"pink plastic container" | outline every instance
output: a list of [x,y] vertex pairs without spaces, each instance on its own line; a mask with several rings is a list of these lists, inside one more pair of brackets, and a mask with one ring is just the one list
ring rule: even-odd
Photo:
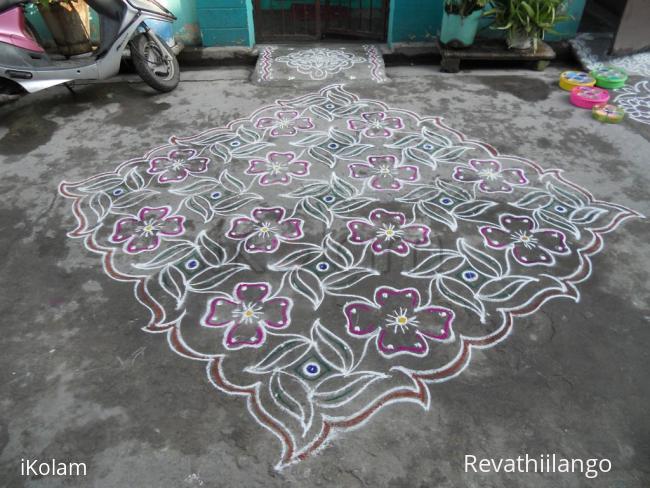
[[572,104],[578,107],[588,109],[592,109],[595,105],[608,103],[610,96],[608,91],[604,89],[596,87],[591,87],[579,86],[571,89],[570,100]]

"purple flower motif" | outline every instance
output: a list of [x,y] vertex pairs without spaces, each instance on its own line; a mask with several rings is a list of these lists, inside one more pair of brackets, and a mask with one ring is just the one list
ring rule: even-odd
[[416,182],[419,178],[419,172],[417,166],[402,165],[398,165],[395,157],[391,155],[373,156],[368,157],[368,164],[362,163],[354,163],[348,165],[351,177],[359,179],[366,179],[370,178],[370,186],[377,190],[398,190],[402,188],[402,182]]
[[169,152],[168,157],[160,157],[152,159],[149,168],[147,172],[153,175],[158,174],[158,183],[179,182],[184,181],[188,175],[192,175],[206,172],[210,161],[208,158],[202,157],[196,158],[197,151],[192,149],[180,149]]
[[309,174],[310,163],[306,161],[294,161],[296,155],[292,152],[283,153],[275,152],[271,152],[266,155],[266,160],[254,160],[250,161],[249,166],[245,173],[249,175],[261,175],[259,178],[259,184],[263,186],[276,185],[274,184],[286,185],[291,183],[293,177],[301,177]]
[[383,356],[396,356],[402,354],[407,354],[423,357],[429,352],[428,340],[448,342],[453,340],[452,324],[454,319],[454,312],[447,308],[435,306],[431,307],[420,307],[420,294],[415,288],[397,289],[390,287],[380,287],[375,290],[374,304],[363,302],[353,302],[345,305],[344,312],[347,322],[347,330],[350,335],[363,338],[376,335],[376,347]]
[[493,160],[469,160],[469,167],[456,167],[452,178],[458,181],[470,183],[479,182],[478,188],[482,191],[488,193],[508,193],[512,192],[514,186],[522,186],[529,183],[523,170],[519,169],[508,169],[502,170],[500,162]]
[[534,221],[529,217],[504,214],[499,219],[501,227],[487,226],[480,227],[479,231],[483,236],[488,247],[495,249],[508,249],[516,261],[525,266],[543,265],[550,266],[555,263],[554,255],[566,255],[572,253],[566,244],[566,236],[560,231],[548,229],[538,229]]
[[386,117],[385,112],[374,112],[370,113],[361,113],[361,119],[353,119],[348,121],[349,128],[353,130],[362,130],[364,135],[371,138],[387,138],[393,135],[394,130],[402,129],[404,126],[402,119],[398,117]]
[[313,129],[314,125],[311,119],[307,117],[299,117],[299,111],[277,111],[274,117],[262,117],[256,121],[255,127],[261,129],[272,129],[270,133],[271,137],[286,136],[293,136],[297,134],[299,130],[304,130]]
[[285,213],[285,208],[278,207],[276,208],[257,208],[252,211],[251,218],[245,217],[237,218],[231,221],[230,229],[226,234],[228,238],[245,241],[245,250],[251,253],[274,253],[280,245],[281,241],[293,241],[299,239],[303,236],[302,226],[304,222],[300,219],[284,219]]
[[169,216],[172,209],[168,206],[154,208],[144,207],[139,211],[138,215],[121,219],[115,223],[113,234],[109,240],[114,243],[126,243],[123,250],[130,254],[152,251],[159,247],[162,236],[177,236],[183,234],[185,217],[177,215]]
[[428,245],[430,241],[430,229],[424,225],[406,225],[406,218],[404,214],[399,212],[390,212],[382,208],[372,211],[369,216],[369,220],[352,220],[347,223],[350,234],[348,239],[352,244],[363,245],[368,242],[372,241],[371,248],[375,254],[393,253],[402,256],[408,255],[412,246],[415,248]]
[[293,304],[290,298],[280,297],[269,297],[271,287],[269,283],[241,283],[235,286],[232,295],[221,295],[213,299],[208,303],[207,312],[203,320],[203,325],[209,327],[228,328],[224,337],[224,346],[229,349],[240,349],[246,347],[258,348],[265,342],[267,329],[282,330],[290,325],[290,315]]

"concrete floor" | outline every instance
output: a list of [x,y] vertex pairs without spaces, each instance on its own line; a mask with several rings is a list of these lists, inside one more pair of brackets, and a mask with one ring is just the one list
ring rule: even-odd
[[[279,472],[274,469],[280,447],[275,437],[252,421],[241,399],[226,397],[207,383],[201,365],[172,354],[162,337],[140,331],[148,316],[134,299],[131,287],[106,278],[96,257],[65,235],[74,225],[69,202],[57,195],[58,182],[82,180],[165,143],[170,134],[189,135],[238,118],[275,99],[297,96],[301,89],[257,87],[249,83],[247,68],[190,72],[172,94],[155,95],[142,84],[116,83],[83,86],[73,98],[65,89],[55,88],[0,108],[0,229],[0,314],[0,486],[13,487],[93,486],[98,487],[259,487],[312,486],[357,487],[571,488],[586,487],[639,488],[650,486],[650,363],[648,220],[632,219],[606,237],[606,249],[594,259],[594,276],[581,285],[582,301],[554,300],[532,315],[518,320],[514,333],[497,347],[475,354],[471,366],[455,380],[431,386],[433,404],[428,412],[409,404],[385,408],[360,429],[340,435],[330,446],[305,461]],[[621,204],[650,215],[650,126],[631,121],[615,126],[599,124],[566,102],[567,94],[556,88],[557,71],[476,71],[444,76],[431,67],[389,68],[394,83],[362,93],[420,114],[443,115],[447,124],[506,153],[522,155],[548,168],[562,168],[567,178],[591,190],[597,198]],[[523,453],[610,458],[613,472],[590,481],[582,475],[463,474],[463,456],[514,457]],[[85,479],[20,477],[20,458],[72,460],[89,464]]]

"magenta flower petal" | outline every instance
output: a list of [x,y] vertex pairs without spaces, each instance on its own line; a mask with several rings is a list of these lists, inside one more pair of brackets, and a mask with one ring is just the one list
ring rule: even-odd
[[412,225],[410,226],[404,227],[401,229],[403,232],[403,240],[409,243],[414,246],[422,246],[430,244],[430,230],[427,226],[421,225]]
[[151,220],[149,219],[157,220],[161,220],[165,218],[171,211],[170,207],[166,206],[162,207],[155,207],[157,208],[143,207],[138,213],[138,217],[140,221]]
[[404,127],[403,122],[401,118],[396,117],[394,118],[387,118],[383,120],[385,127],[396,130],[401,129]]
[[352,130],[360,130],[364,129],[368,126],[367,122],[363,121],[356,119],[358,120],[349,120],[348,123],[348,127]]
[[350,172],[350,176],[354,178],[365,178],[369,177],[372,173],[372,167],[368,165],[359,163],[353,163],[348,165],[349,170]]
[[568,254],[571,252],[566,243],[566,237],[564,233],[554,230],[540,230],[533,233],[533,237],[538,240],[538,245],[546,249],[550,252],[556,254]]
[[514,216],[510,214],[505,214],[500,216],[499,221],[502,227],[511,233],[519,231],[523,231],[528,232],[532,231],[535,227],[535,222],[531,218],[527,217],[520,217]]
[[485,171],[489,171],[497,173],[501,170],[501,166],[499,162],[494,160],[470,160],[469,164],[474,170],[478,172]]
[[165,157],[158,157],[150,161],[150,165],[147,171],[148,173],[153,174],[159,173],[165,171],[174,164],[169,158]]
[[136,230],[137,226],[140,226],[140,221],[134,218],[124,218],[116,222],[113,234],[110,239],[113,243],[122,243],[132,237]]
[[499,174],[503,179],[506,182],[511,185],[519,186],[528,184],[529,182],[525,175],[524,171],[520,169],[507,169],[500,172]]
[[160,239],[157,235],[151,234],[140,234],[132,237],[127,243],[125,251],[131,254],[135,254],[148,251],[152,251],[158,248],[160,244]]
[[295,119],[294,124],[294,125],[297,129],[304,130],[312,129],[315,127],[311,119],[307,117],[302,117]]
[[247,174],[251,175],[260,174],[265,174],[268,170],[267,165],[268,165],[267,161],[263,160],[252,160],[249,162],[249,166],[245,172]]
[[383,307],[391,303],[399,302],[400,304],[405,305],[412,309],[414,309],[418,307],[420,303],[420,295],[417,289],[413,288],[400,289],[400,290],[390,287],[381,287],[376,290],[374,300],[378,306]]
[[400,212],[391,212],[380,208],[372,211],[369,216],[369,220],[376,226],[380,226],[383,224],[392,224],[400,227],[404,225],[406,221],[406,218],[404,214]]
[[528,248],[526,246],[515,244],[512,248],[513,257],[520,263],[526,265],[544,264],[551,265],[554,263],[554,259],[550,253],[545,249],[539,246]]
[[366,242],[376,237],[376,231],[374,226],[366,222],[357,220],[347,222],[347,226],[350,232],[349,238],[350,242],[355,243],[361,243]]
[[261,176],[259,180],[259,184],[263,186],[269,186],[277,184],[286,185],[290,183],[292,179],[291,176],[286,173],[279,173],[275,174],[267,173]]
[[295,159],[295,154],[291,152],[284,153],[274,152],[270,152],[267,156],[268,161],[275,163],[289,163]]
[[479,188],[482,192],[489,193],[498,193],[496,192],[508,193],[512,191],[512,186],[506,182],[498,178],[494,180],[483,179],[479,184]]
[[398,190],[402,188],[402,185],[399,180],[396,179],[390,175],[376,175],[371,178],[370,184],[373,188],[377,190]]
[[377,238],[371,245],[372,250],[377,254],[384,254],[390,252],[402,256],[408,255],[410,248],[402,239],[384,240],[381,238]]
[[269,117],[264,117],[259,119],[258,119],[255,125],[256,128],[264,129],[272,127],[278,122],[277,119]]
[[270,289],[270,285],[267,283],[241,283],[235,286],[234,296],[242,302],[261,302],[268,296]]
[[303,221],[300,219],[287,219],[279,224],[279,228],[278,233],[284,240],[293,240],[300,239],[303,235],[303,229],[302,231]]
[[361,336],[365,336],[375,332],[378,327],[379,322],[375,308],[363,303],[349,303],[344,308],[344,314],[346,318],[348,332],[353,335]]
[[456,167],[454,172],[452,178],[458,181],[467,182],[472,182],[479,181],[482,179],[477,172],[467,168],[463,167]]
[[282,298],[274,298],[265,302],[263,306],[263,313],[265,318],[264,323],[267,327],[278,329],[286,328],[290,322],[290,314],[292,306],[292,303],[289,299],[280,297]]
[[498,249],[502,249],[511,245],[510,234],[497,227],[489,226],[484,226],[479,229],[479,231],[483,236],[487,245],[492,248]]
[[255,233],[248,237],[245,243],[245,250],[251,253],[273,253],[278,249],[280,242],[278,238],[273,235],[259,233]]
[[383,166],[394,167],[397,161],[395,157],[390,155],[385,156],[372,156],[368,157],[368,161],[370,165],[376,168],[380,168]]
[[394,169],[393,174],[397,179],[410,182],[419,180],[419,169],[415,166],[399,166]]
[[184,231],[184,227],[185,217],[181,216],[173,216],[159,222],[158,226],[159,234],[167,236],[174,236],[182,234]]
[[421,324],[418,328],[419,333],[428,338],[441,341],[452,338],[452,324],[455,316],[452,310],[441,307],[430,307],[425,309],[418,311],[418,317],[420,320]]
[[275,114],[277,119],[280,120],[288,121],[292,121],[298,117],[300,112],[296,111],[280,111]]
[[273,208],[258,208],[254,209],[252,213],[252,217],[258,222],[268,222],[277,223],[281,221],[284,217],[285,213],[285,209],[281,207],[275,207]]
[[384,127],[370,127],[365,129],[364,133],[367,137],[372,138],[379,138],[381,137],[386,138],[391,136],[392,132]]
[[207,314],[203,322],[206,326],[215,327],[222,327],[230,325],[234,323],[233,317],[233,313],[238,307],[238,303],[226,298],[219,297],[212,300],[209,304]]
[[310,163],[306,161],[294,161],[289,164],[288,169],[289,173],[295,176],[304,176],[309,174]]
[[405,353],[409,353],[418,356],[424,356],[428,351],[428,345],[424,338],[414,330],[410,329],[405,333],[393,332],[391,329],[383,328],[377,337],[377,347],[384,355],[395,355]]
[[245,347],[259,347],[264,343],[266,335],[263,327],[260,326],[259,323],[245,323],[241,322],[235,324],[229,328],[225,338],[226,347],[233,349],[239,349]]
[[248,237],[256,230],[256,224],[252,219],[245,217],[235,219],[231,222],[231,226],[229,230],[226,235],[230,238],[235,239],[243,239]]

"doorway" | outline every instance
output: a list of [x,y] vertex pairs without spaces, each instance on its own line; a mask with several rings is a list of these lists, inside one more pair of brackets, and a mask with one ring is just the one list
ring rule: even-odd
[[357,40],[386,41],[389,0],[254,0],[254,14],[255,30],[257,42],[317,41],[324,40]]
[[650,17],[650,0],[629,0],[625,1],[615,0],[588,0],[585,9],[580,28],[580,32],[609,33],[612,37],[609,54],[617,56],[635,53],[650,49],[650,32],[647,28],[647,21]]

